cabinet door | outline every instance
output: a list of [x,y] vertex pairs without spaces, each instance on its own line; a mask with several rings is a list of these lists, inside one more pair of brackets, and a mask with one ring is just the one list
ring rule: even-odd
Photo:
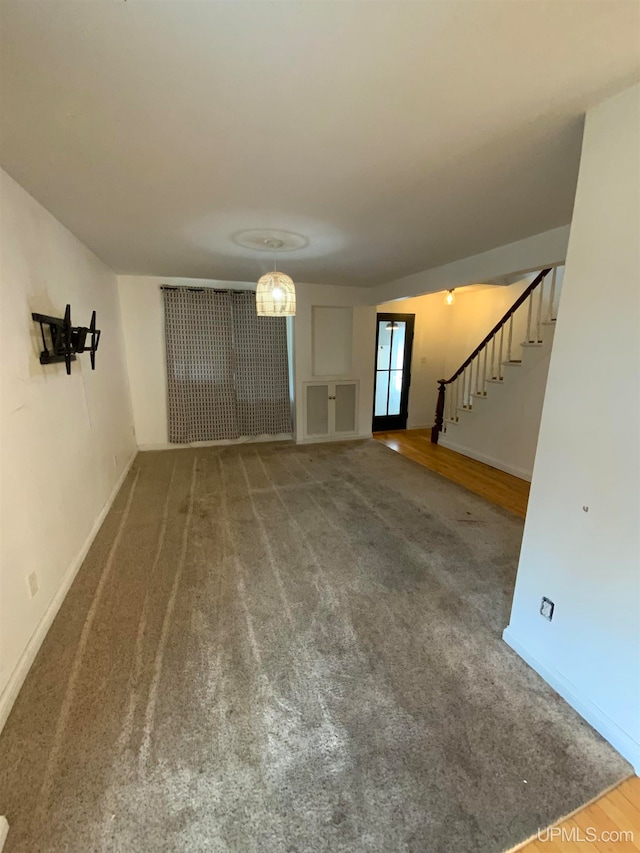
[[317,436],[324,436],[329,435],[330,431],[329,406],[329,391],[330,387],[328,383],[321,384],[310,384],[306,386],[306,436],[310,437]]
[[353,434],[357,432],[357,384],[354,382],[336,382],[333,389],[334,405],[334,434]]

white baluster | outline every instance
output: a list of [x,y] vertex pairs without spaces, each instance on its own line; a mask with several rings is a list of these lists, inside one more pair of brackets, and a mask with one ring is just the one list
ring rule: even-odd
[[533,294],[531,293],[528,298],[528,307],[527,328],[526,339],[528,342],[532,342],[531,331],[532,314],[533,302]]
[[495,339],[496,337],[494,333],[491,341],[491,345],[492,349],[491,354],[491,378],[493,379],[497,378],[495,371]]
[[488,348],[485,344],[484,351],[484,363],[483,370],[482,391],[482,395],[485,396],[487,392],[486,391],[487,369]]
[[540,291],[537,312],[536,329],[537,327],[537,336],[536,340],[539,344],[541,341],[541,326],[542,308],[544,285],[544,278],[540,286]]
[[504,329],[503,325],[500,330],[499,352],[498,361],[498,379],[503,380],[503,370],[502,361],[503,347]]
[[476,394],[479,395],[481,390],[480,385],[480,376],[481,356],[480,352],[476,357]]
[[549,314],[548,318],[550,321],[554,319],[554,313],[555,293],[556,285],[557,267],[554,267],[552,273],[552,278],[550,294],[549,310]]
[[508,340],[507,347],[507,361],[511,361],[512,348],[513,330],[513,313],[509,320]]

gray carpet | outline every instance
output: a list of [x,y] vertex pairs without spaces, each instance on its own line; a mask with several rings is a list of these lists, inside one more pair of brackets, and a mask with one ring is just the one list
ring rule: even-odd
[[44,643],[0,739],[0,805],[11,825],[5,853],[59,851],[189,851],[502,851],[629,774],[630,767],[500,640],[509,612],[522,529],[521,521],[373,441],[306,447],[273,444],[140,454]]

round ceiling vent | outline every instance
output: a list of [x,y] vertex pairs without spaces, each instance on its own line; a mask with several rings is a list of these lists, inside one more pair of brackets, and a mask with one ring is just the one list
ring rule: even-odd
[[232,236],[232,241],[241,246],[252,250],[281,253],[292,252],[303,248],[308,244],[308,240],[304,236],[288,231],[273,229],[253,229],[238,232]]

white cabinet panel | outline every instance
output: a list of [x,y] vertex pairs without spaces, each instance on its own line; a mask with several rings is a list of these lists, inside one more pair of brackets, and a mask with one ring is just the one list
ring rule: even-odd
[[358,382],[351,380],[334,382],[310,382],[304,384],[304,413],[305,417],[304,432],[305,438],[327,438],[357,434],[358,430],[357,416],[358,394]]
[[344,383],[335,383],[335,393],[334,397],[335,415],[335,420],[334,425],[336,434],[356,433],[356,410],[357,390],[355,382]]
[[306,389],[306,434],[309,436],[320,436],[329,434],[329,384],[319,384],[317,385],[309,385]]

